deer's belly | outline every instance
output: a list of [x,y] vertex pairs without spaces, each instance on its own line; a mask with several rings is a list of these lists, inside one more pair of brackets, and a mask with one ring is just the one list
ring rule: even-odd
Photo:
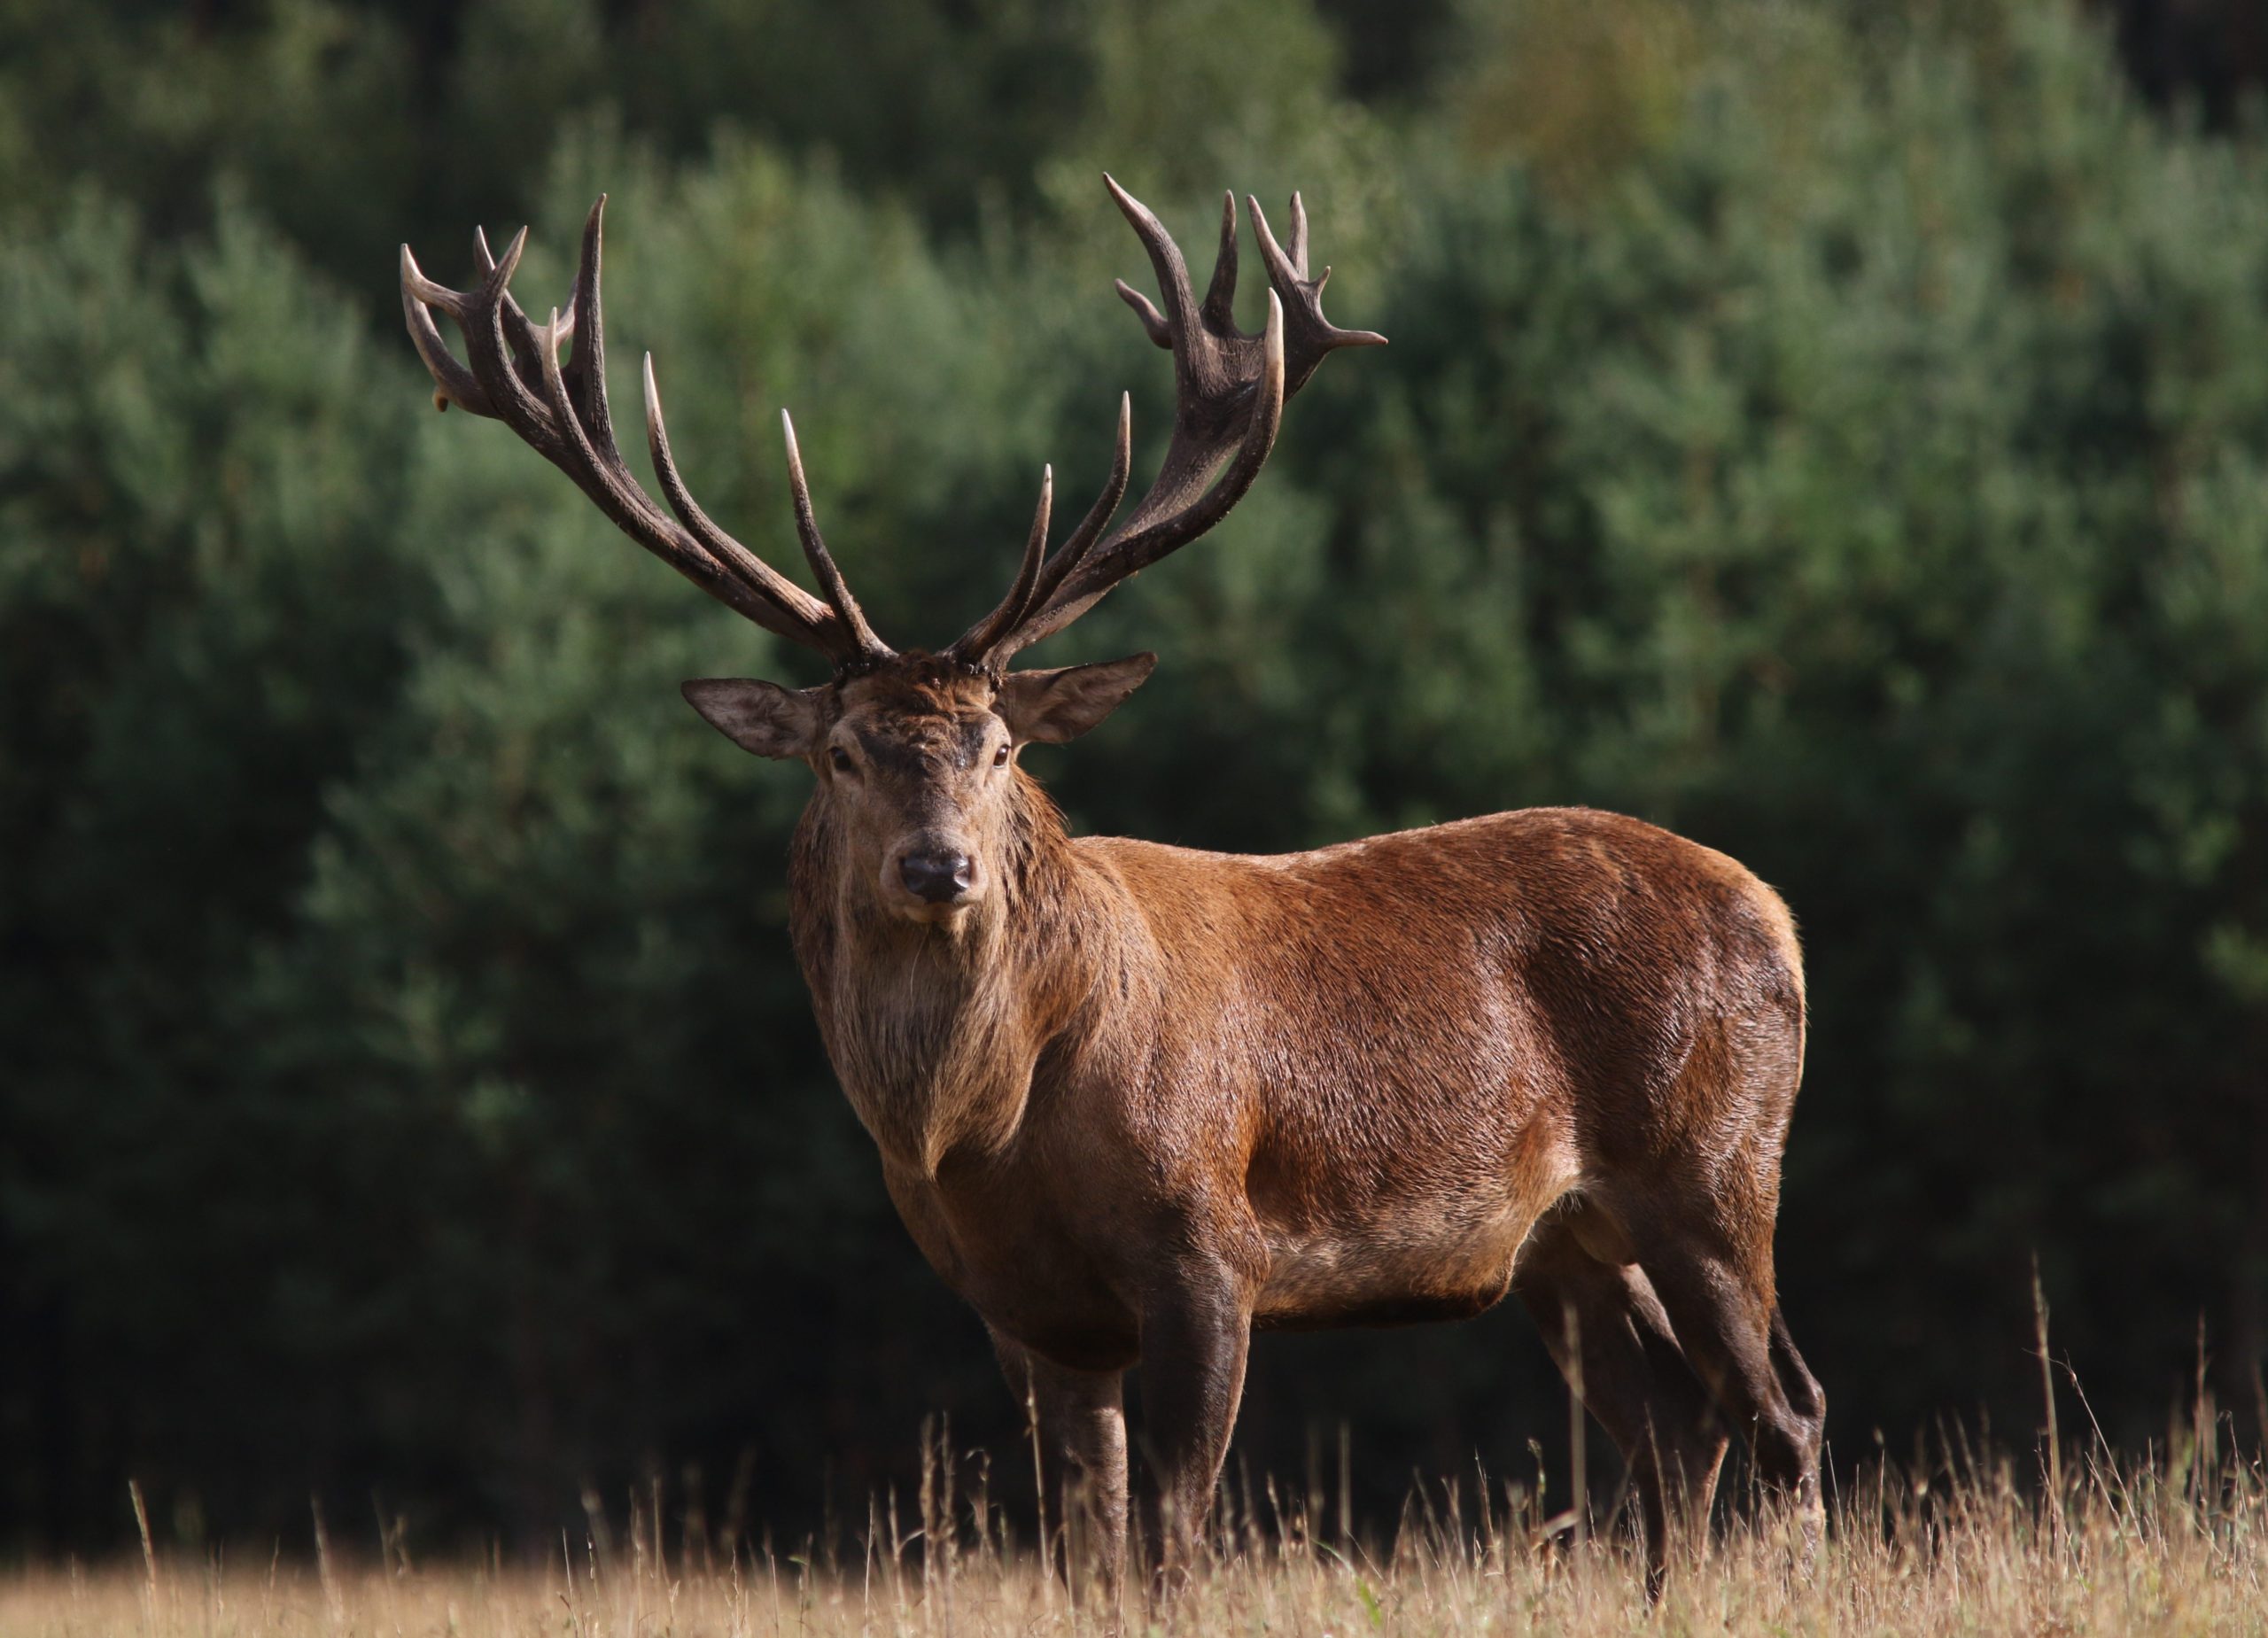
[[1508,1195],[1490,1201],[1457,1200],[1402,1204],[1353,1224],[1266,1228],[1270,1262],[1255,1311],[1255,1322],[1279,1329],[1389,1324],[1470,1317],[1493,1306],[1509,1291],[1521,1248],[1548,1201]]

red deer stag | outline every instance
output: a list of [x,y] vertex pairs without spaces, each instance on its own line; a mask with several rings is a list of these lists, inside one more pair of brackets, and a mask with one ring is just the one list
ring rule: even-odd
[[[1804,1052],[1805,997],[1798,941],[1780,898],[1734,860],[1645,823],[1586,809],[1517,811],[1281,857],[1234,857],[1116,838],[1074,838],[1018,756],[1093,729],[1151,673],[1153,655],[1047,670],[1009,670],[1013,656],[1074,621],[1119,583],[1210,530],[1247,491],[1271,450],[1283,408],[1331,350],[1384,341],[1325,320],[1296,194],[1285,246],[1247,200],[1271,288],[1262,336],[1234,326],[1237,215],[1226,200],[1214,278],[1200,300],[1177,245],[1146,207],[1105,178],[1153,264],[1163,307],[1117,285],[1173,366],[1178,400],[1160,475],[1131,515],[1112,528],[1131,464],[1126,400],[1108,484],[1051,556],[1047,477],[1018,570],[999,605],[942,651],[894,650],[876,636],[820,538],[790,426],[786,448],[799,539],[822,595],[805,593],[717,526],[679,476],[647,360],[645,428],[666,512],[629,472],[617,446],[606,389],[600,290],[602,198],[590,214],[566,311],[534,323],[509,293],[525,229],[469,292],[431,283],[402,248],[403,309],[440,405],[500,419],[564,472],[630,537],[765,630],[826,656],[833,679],[802,690],[750,679],[687,682],[693,707],[748,751],[807,764],[816,781],[790,858],[793,941],[834,1068],[881,1154],[887,1189],[928,1260],[985,1319],[1014,1383],[1029,1393],[1087,1504],[1105,1575],[1115,1586],[1125,1553],[1127,1489],[1122,1373],[1140,1361],[1168,1573],[1186,1566],[1225,1456],[1254,1330],[1471,1316],[1516,1288],[1633,1473],[1658,1587],[1675,1521],[1705,1519],[1732,1427],[1814,1532],[1823,1401],[1775,1303],[1773,1247],[1780,1163]],[[460,325],[467,360],[446,347],[431,313]]]

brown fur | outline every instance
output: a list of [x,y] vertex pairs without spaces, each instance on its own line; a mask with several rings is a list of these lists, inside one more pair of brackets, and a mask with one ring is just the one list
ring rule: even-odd
[[[1072,839],[1038,785],[1019,769],[992,680],[917,656],[829,690],[807,756],[820,782],[796,834],[791,869],[794,942],[844,1091],[882,1151],[887,1187],[926,1256],[990,1324],[1012,1371],[1062,1423],[1074,1467],[1093,1479],[1107,1555],[1123,1541],[1123,1438],[1116,1375],[1143,1361],[1170,1549],[1200,1518],[1227,1444],[1250,1329],[1469,1316],[1521,1289],[1564,1365],[1573,1310],[1587,1397],[1635,1469],[1658,1577],[1676,1515],[1704,1516],[1729,1425],[1753,1437],[1763,1470],[1814,1510],[1821,1398],[1779,1322],[1771,1270],[1779,1164],[1800,1069],[1805,1025],[1801,956],[1782,902],[1735,861],[1638,820],[1582,809],[1526,810],[1270,858],[1213,854],[1118,838]],[[979,862],[983,889],[968,907],[945,913],[888,891],[886,866],[906,835],[949,835]],[[834,768],[833,747],[856,748],[856,772]]]

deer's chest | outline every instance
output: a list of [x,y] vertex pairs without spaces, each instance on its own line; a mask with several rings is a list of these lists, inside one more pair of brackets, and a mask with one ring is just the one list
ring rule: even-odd
[[1118,1369],[1132,1362],[1138,1344],[1135,1315],[1118,1293],[1113,1273],[1090,1248],[1091,1240],[1060,1209],[1045,1179],[1024,1176],[1025,1167],[986,1166],[974,1175],[927,1177],[886,1163],[884,1178],[891,1198],[921,1251],[943,1278],[995,1328],[1061,1364],[1091,1370]]

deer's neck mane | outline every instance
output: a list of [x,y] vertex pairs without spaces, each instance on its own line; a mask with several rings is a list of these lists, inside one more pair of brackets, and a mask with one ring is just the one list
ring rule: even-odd
[[998,885],[953,928],[912,923],[874,906],[871,887],[844,866],[829,817],[814,803],[797,827],[790,867],[791,929],[829,1056],[853,1108],[889,1161],[928,1177],[955,1150],[996,1153],[1011,1143],[1022,1122],[1039,1053],[1059,1037],[1081,1029],[1098,981],[1114,958],[1112,921],[1099,900],[1107,890],[1072,848],[1059,812],[1037,783],[1019,771],[1008,842]]

